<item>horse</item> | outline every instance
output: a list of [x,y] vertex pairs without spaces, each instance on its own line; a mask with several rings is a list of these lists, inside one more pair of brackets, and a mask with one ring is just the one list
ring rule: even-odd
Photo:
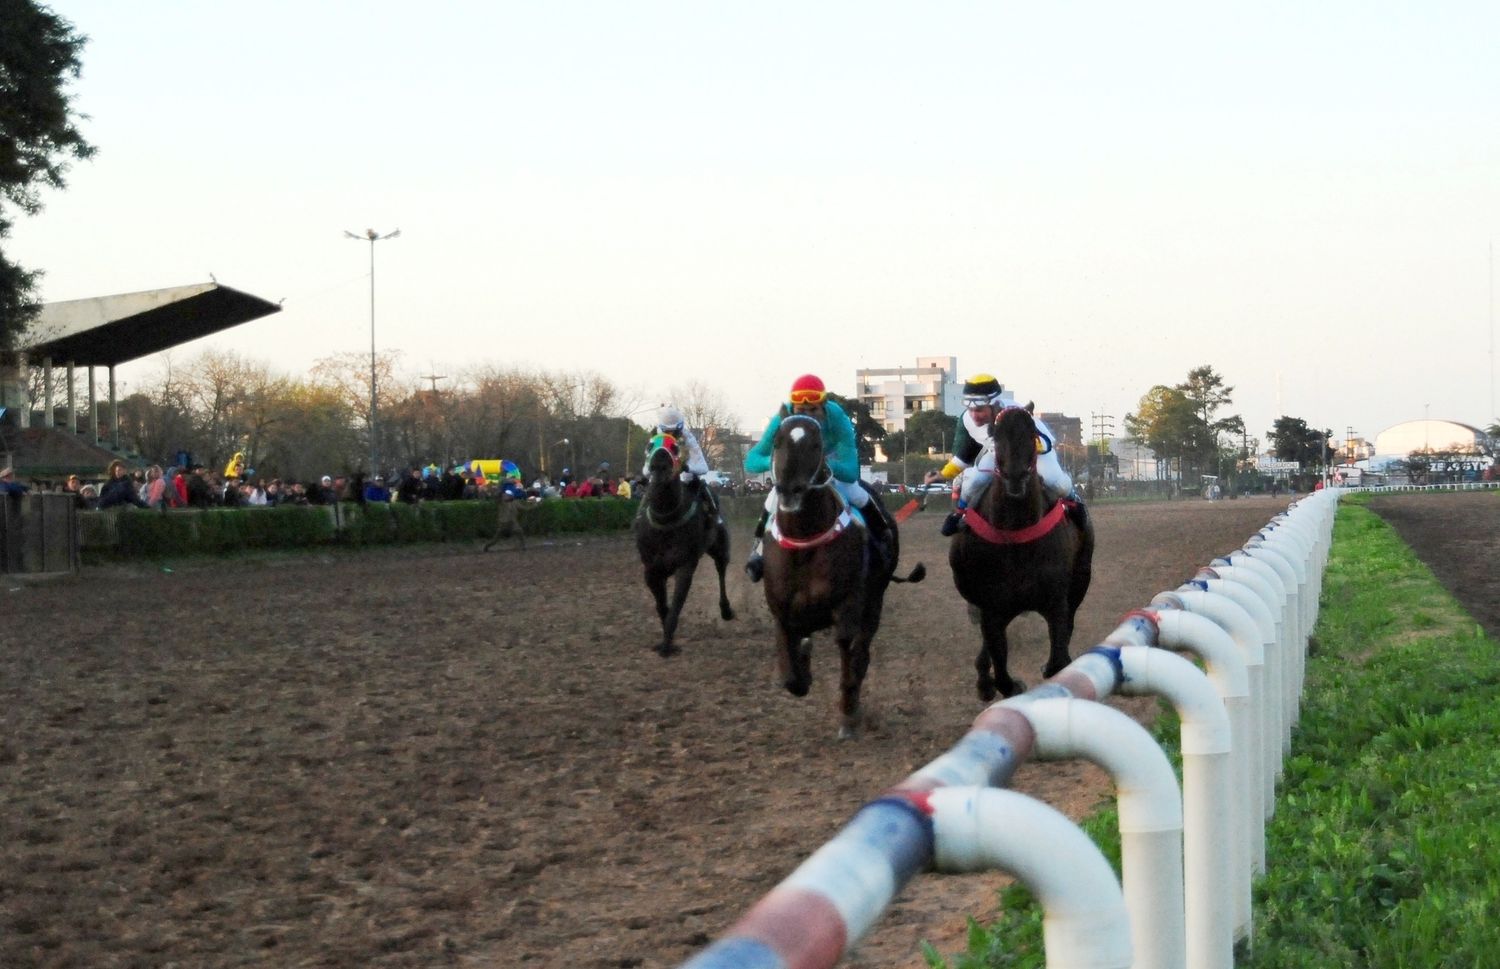
[[880,624],[885,592],[890,582],[919,582],[925,575],[925,566],[919,563],[905,579],[895,575],[899,554],[899,531],[877,498],[861,511],[886,516],[888,542],[875,542],[865,527],[856,521],[836,487],[824,456],[821,426],[807,415],[792,415],[782,422],[773,439],[773,477],[779,500],[764,550],[764,595],[776,626],[779,671],[785,688],[795,696],[806,696],[811,686],[811,634],[832,627],[841,655],[839,738],[855,737],[861,721],[860,694],[870,661],[870,646]]
[[1071,662],[1068,650],[1076,612],[1089,589],[1094,541],[1092,522],[1074,520],[1071,501],[1048,503],[1036,465],[1039,450],[1049,445],[1037,433],[1031,405],[1007,407],[996,414],[989,427],[997,476],[973,508],[965,510],[965,526],[951,539],[949,559],[957,592],[978,612],[983,644],[975,662],[979,697],[988,703],[998,691],[1007,698],[1025,690],[1025,683],[1011,677],[1007,669],[1008,647],[1006,628],[1022,612],[1038,612],[1047,622],[1050,650],[1042,675],[1050,678]]
[[[656,610],[662,624],[662,638],[655,650],[664,657],[678,653],[674,638],[681,612],[690,590],[698,562],[706,552],[714,562],[718,577],[720,615],[725,621],[736,618],[726,593],[725,577],[730,555],[730,540],[726,526],[698,494],[680,481],[677,442],[667,434],[653,438],[653,448],[647,460],[648,483],[633,525],[635,542],[643,564],[645,582],[654,597]],[[667,578],[675,578],[670,604],[666,595]]]

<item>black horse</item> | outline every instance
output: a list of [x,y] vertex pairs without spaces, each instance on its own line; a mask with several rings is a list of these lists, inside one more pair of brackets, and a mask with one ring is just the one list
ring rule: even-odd
[[853,737],[860,723],[860,691],[869,666],[871,643],[879,627],[886,589],[891,581],[919,582],[926,574],[920,562],[905,579],[895,576],[899,553],[898,529],[876,497],[861,512],[886,516],[888,542],[875,542],[846,505],[825,462],[820,424],[811,417],[795,414],[782,422],[773,441],[773,476],[779,500],[764,549],[764,587],[766,600],[777,627],[778,665],[787,691],[805,697],[811,686],[811,634],[832,627],[841,655],[840,738]]
[[964,514],[966,527],[953,536],[950,548],[950,562],[957,591],[979,612],[983,645],[976,659],[979,698],[990,702],[998,691],[1006,697],[1022,692],[1026,685],[1008,674],[1007,626],[1015,617],[1028,610],[1043,615],[1049,629],[1050,653],[1042,675],[1050,678],[1070,663],[1068,650],[1076,612],[1089,588],[1094,540],[1092,524],[1069,514],[1069,502],[1048,503],[1036,465],[1039,449],[1047,445],[1037,433],[1029,402],[1025,407],[1007,407],[997,414],[990,426],[997,476],[977,503]]
[[[653,596],[663,632],[657,651],[665,657],[678,652],[673,640],[684,603],[688,596],[698,562],[706,552],[714,561],[718,576],[720,615],[727,621],[736,617],[726,594],[725,576],[730,554],[730,541],[727,528],[696,490],[680,482],[677,441],[665,434],[657,439],[647,462],[649,480],[634,523],[634,537],[643,564],[645,581]],[[670,604],[666,596],[667,578],[675,578]]]

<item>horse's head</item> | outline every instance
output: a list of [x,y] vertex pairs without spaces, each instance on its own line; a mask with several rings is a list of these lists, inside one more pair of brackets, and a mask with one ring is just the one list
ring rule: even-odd
[[990,426],[996,470],[1005,495],[1010,498],[1023,498],[1036,472],[1037,457],[1048,444],[1039,436],[1032,416],[1033,404],[1029,402],[1025,407],[1013,406],[1005,408],[997,413]]
[[680,445],[676,438],[668,434],[657,434],[652,437],[649,446],[649,453],[646,466],[651,482],[667,481],[676,471],[680,460]]
[[817,420],[807,415],[794,414],[783,420],[774,437],[772,471],[780,507],[791,513],[799,511],[804,497],[811,488],[823,485],[828,477],[825,464],[821,427]]

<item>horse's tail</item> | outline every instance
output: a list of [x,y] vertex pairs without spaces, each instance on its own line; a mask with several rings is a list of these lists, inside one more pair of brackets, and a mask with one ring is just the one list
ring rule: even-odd
[[925,564],[919,562],[906,577],[892,574],[891,580],[900,583],[914,583],[921,582],[926,576],[926,571]]

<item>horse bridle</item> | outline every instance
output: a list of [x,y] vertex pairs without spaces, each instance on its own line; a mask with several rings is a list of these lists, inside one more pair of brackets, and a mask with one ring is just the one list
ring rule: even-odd
[[[1040,446],[1043,439],[1040,434],[1035,434],[1035,418],[1031,428],[1034,433],[1035,443],[1031,450],[1031,460],[1026,467],[1026,474],[1035,474],[1037,470],[1037,460],[1044,453]],[[1018,407],[1014,404],[997,411],[990,423],[990,441],[995,441],[995,428],[1005,411],[1026,411],[1026,407]],[[1010,480],[1010,475],[1006,474],[1000,463],[997,459],[995,465],[995,475],[1003,480]]]
[[[659,519],[651,508],[648,500],[642,502],[641,507],[648,525],[655,529],[662,530],[676,527],[690,520],[697,513],[700,503],[696,495],[692,500],[684,503],[685,507],[681,511],[666,519]],[[673,454],[671,450],[663,446],[657,446],[647,457],[647,467],[649,471],[651,457],[658,451],[663,451],[672,458],[670,473],[675,475],[681,463],[679,456]]]

